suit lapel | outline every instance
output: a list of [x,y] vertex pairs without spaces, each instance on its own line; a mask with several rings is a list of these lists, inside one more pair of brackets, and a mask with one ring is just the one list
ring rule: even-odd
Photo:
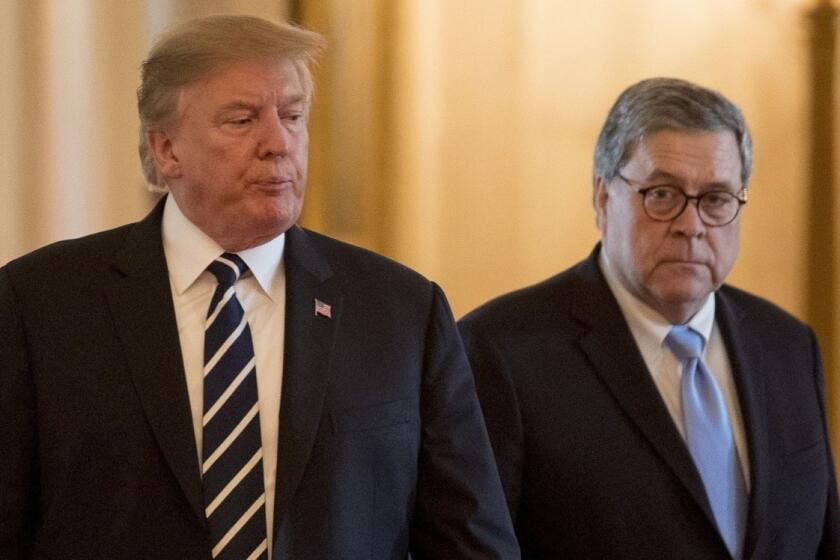
[[673,421],[645,364],[623,315],[597,264],[599,245],[586,261],[580,266],[581,281],[577,288],[573,305],[573,315],[587,327],[580,340],[581,347],[592,363],[595,371],[629,418],[637,427],[663,461],[687,489],[697,503],[706,513],[710,521],[714,523],[709,503],[701,480],[688,450]]
[[[284,260],[286,276],[286,303],[284,365],[280,411],[274,527],[275,535],[286,517],[301,479],[318,431],[328,384],[329,365],[337,331],[341,320],[343,294],[329,280],[334,275],[326,260],[319,254],[308,233],[296,226],[288,230]],[[315,310],[316,300],[329,306],[330,317],[325,316],[325,309],[316,314]]]
[[762,363],[761,345],[749,340],[750,327],[743,325],[745,315],[727,295],[725,288],[717,292],[716,307],[716,320],[722,335],[736,384],[747,443],[749,457],[751,478],[746,540],[744,548],[744,557],[750,557],[758,544],[767,506],[769,482],[765,469],[769,462],[764,377],[761,373],[767,365]]
[[203,520],[204,512],[200,475],[183,364],[166,263],[161,238],[163,199],[149,215],[131,229],[125,243],[111,263],[117,273],[107,289],[107,296],[117,335],[121,343],[133,382],[156,439],[165,458],[196,514]]

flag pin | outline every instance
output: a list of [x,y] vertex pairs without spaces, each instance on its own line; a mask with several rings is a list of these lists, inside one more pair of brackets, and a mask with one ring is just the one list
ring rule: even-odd
[[314,316],[322,316],[331,319],[332,316],[331,305],[324,302],[316,298],[314,301]]

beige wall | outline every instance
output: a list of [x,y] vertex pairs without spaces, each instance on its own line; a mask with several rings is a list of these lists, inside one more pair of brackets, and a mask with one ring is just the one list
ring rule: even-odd
[[[305,22],[326,34],[332,47],[320,69],[320,91],[313,117],[313,170],[304,222],[323,231],[376,249],[412,266],[442,284],[458,316],[496,295],[543,279],[584,257],[597,239],[590,199],[592,150],[606,112],[622,89],[643,78],[661,75],[682,77],[720,90],[742,107],[754,135],[756,155],[749,204],[744,211],[741,253],[730,282],[770,299],[807,321],[808,233],[815,228],[808,215],[809,143],[809,0],[600,0],[591,2],[446,0],[304,2]],[[835,371],[827,371],[830,404],[840,401],[840,384]],[[832,426],[840,425],[840,406],[832,407]],[[836,348],[840,340],[822,338],[824,348]]]
[[77,236],[126,223],[143,216],[155,199],[145,189],[137,155],[138,124],[135,93],[138,83],[138,69],[155,35],[172,23],[197,15],[228,12],[247,13],[278,19],[285,15],[285,3],[279,0],[1,0],[0,5],[0,75],[5,76],[0,91],[0,203],[0,263],[52,241]]
[[[311,0],[294,2],[307,24],[325,33],[331,46],[318,72],[318,90],[312,123],[312,168],[304,223],[330,234],[379,250],[420,270],[443,285],[458,316],[493,296],[551,275],[586,255],[597,238],[590,202],[591,153],[601,121],[618,93],[632,82],[654,75],[677,75],[721,90],[743,107],[755,137],[756,159],[749,204],[744,215],[742,253],[730,280],[805,317],[807,215],[808,37],[803,0],[598,0],[587,2],[536,0]],[[154,201],[144,189],[136,153],[137,122],[134,96],[138,67],[154,35],[171,23],[196,15],[223,12],[249,13],[277,19],[288,13],[284,0],[2,0],[0,10],[0,152],[0,263],[56,239],[85,234],[140,218]]]
[[597,2],[404,0],[397,1],[310,2],[305,22],[327,34],[332,46],[321,68],[313,127],[313,175],[304,222],[332,234],[378,249],[421,270],[443,284],[459,314],[504,291],[539,280],[585,256],[597,238],[590,201],[592,147],[603,118],[620,90],[637,80],[656,75],[680,76],[721,90],[742,106],[754,132],[757,154],[750,203],[745,213],[743,250],[731,281],[774,300],[802,317],[804,311],[803,274],[806,221],[807,90],[806,28],[801,5],[782,1],[710,0],[691,2],[603,0]]
[[[569,265],[586,255],[597,237],[590,202],[592,148],[604,116],[620,90],[639,79],[659,75],[680,76],[721,90],[742,106],[755,134],[756,162],[750,202],[745,213],[743,251],[731,281],[773,299],[800,316],[804,305],[802,270],[804,262],[806,155],[805,27],[801,13],[790,3],[720,0],[685,2],[602,0],[598,2],[553,2],[529,0],[506,2],[424,0],[399,2],[390,36],[396,52],[386,81],[393,105],[380,115],[386,136],[373,166],[388,161],[390,208],[397,218],[372,217],[392,233],[383,243],[369,225],[334,232],[378,247],[440,280],[460,314],[496,294],[538,280]],[[337,77],[326,62],[324,80],[335,79],[326,95],[351,96],[359,85],[345,83],[354,73],[343,64]],[[337,133],[332,141],[371,136],[369,114]],[[330,34],[334,52],[343,50],[343,40],[362,42],[345,28],[341,37]],[[353,60],[359,79],[369,77],[367,58]],[[341,104],[369,108],[370,98],[344,99]],[[353,178],[345,178],[341,188],[354,190]],[[367,32],[377,27],[368,21],[358,27]],[[329,192],[333,184],[312,186]]]
[[[745,0],[552,2],[543,0],[494,1],[380,0],[329,2],[302,2],[310,24],[326,33],[332,46],[320,70],[318,104],[313,119],[313,175],[305,222],[344,238],[382,250],[442,282],[459,314],[503,291],[538,280],[586,255],[596,236],[589,199],[592,144],[605,113],[623,87],[646,76],[675,74],[722,90],[743,106],[756,138],[756,164],[750,203],[745,212],[743,250],[732,280],[802,315],[806,160],[806,32],[801,10],[794,2]],[[239,11],[278,19],[286,12],[279,0],[8,0],[0,3],[0,71],[12,85],[0,88],[0,149],[0,262],[53,240],[121,224],[141,216],[153,200],[144,190],[136,155],[135,91],[138,67],[154,35],[172,22],[198,14]]]

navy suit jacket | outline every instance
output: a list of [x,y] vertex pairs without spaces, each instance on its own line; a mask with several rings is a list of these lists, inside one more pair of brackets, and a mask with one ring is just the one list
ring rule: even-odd
[[[544,282],[494,300],[466,316],[459,324],[475,375],[480,399],[524,558],[577,558],[714,560],[730,557],[716,530],[702,483],[687,449],[660,396],[620,310],[597,265],[597,248],[587,260]],[[744,558],[773,559],[840,558],[837,495],[825,421],[821,365],[817,344],[811,330],[772,304],[725,285],[716,293],[716,317],[733,370],[747,436],[751,487]]]
[[[517,558],[518,552],[467,361],[447,302],[437,286],[408,269],[374,254],[293,226],[287,233],[285,263],[287,283],[285,356],[280,411],[273,557],[280,559],[364,559],[419,558]],[[161,236],[162,203],[143,222],[47,247],[0,268],[0,469],[0,558],[210,559],[200,475],[178,335]],[[330,305],[332,318],[314,314],[315,298]]]

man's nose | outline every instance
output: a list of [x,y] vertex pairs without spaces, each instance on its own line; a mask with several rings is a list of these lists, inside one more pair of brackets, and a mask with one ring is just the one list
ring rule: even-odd
[[672,230],[692,237],[702,235],[705,231],[707,226],[703,222],[700,215],[699,199],[689,199],[684,209],[672,222]]
[[284,124],[280,116],[274,113],[261,121],[259,144],[259,156],[262,158],[281,157],[286,155],[289,142],[289,131],[282,125]]

